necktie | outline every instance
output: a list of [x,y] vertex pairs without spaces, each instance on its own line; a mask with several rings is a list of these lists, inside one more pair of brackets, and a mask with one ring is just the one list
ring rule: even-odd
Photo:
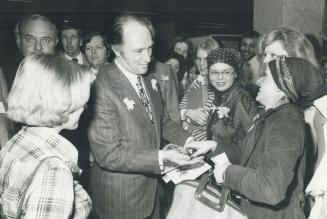
[[139,91],[139,95],[141,99],[146,111],[148,114],[150,120],[152,121],[153,118],[152,111],[149,101],[142,83],[142,78],[141,76],[137,76],[137,84],[136,84]]
[[71,59],[73,62],[78,63],[78,59],[76,58]]

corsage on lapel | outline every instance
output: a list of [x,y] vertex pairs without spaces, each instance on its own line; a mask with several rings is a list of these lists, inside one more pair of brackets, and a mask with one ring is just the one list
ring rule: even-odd
[[157,84],[157,80],[155,79],[151,79],[151,82],[153,90],[158,91]]
[[126,106],[129,111],[133,110],[135,105],[136,105],[134,101],[133,100],[129,100],[129,99],[125,97],[123,100],[123,102],[124,102]]
[[221,119],[225,117],[227,118],[229,117],[228,113],[230,112],[230,108],[223,106],[219,106],[217,107],[212,107],[211,110],[216,111],[218,118]]
[[169,80],[169,75],[167,74],[165,75],[161,75],[161,79],[160,79],[165,85]]

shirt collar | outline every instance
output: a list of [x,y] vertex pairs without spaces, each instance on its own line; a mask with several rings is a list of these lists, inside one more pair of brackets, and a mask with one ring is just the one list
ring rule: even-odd
[[127,78],[130,82],[135,90],[136,91],[137,91],[136,93],[138,93],[137,83],[137,76],[139,75],[135,74],[134,74],[125,69],[117,60],[118,59],[114,59],[115,63],[120,70]]
[[49,156],[57,156],[63,160],[71,169],[74,172],[81,173],[77,163],[78,159],[78,153],[76,149],[73,144],[56,132],[48,128],[42,127],[24,127],[22,130],[24,136],[28,138],[34,142],[38,144],[38,146],[42,146],[41,150]]
[[65,54],[65,58],[68,60],[73,60],[71,59],[76,58],[78,60],[78,64],[82,64],[81,65],[83,64],[83,59],[81,51],[76,57],[70,57],[66,52]]

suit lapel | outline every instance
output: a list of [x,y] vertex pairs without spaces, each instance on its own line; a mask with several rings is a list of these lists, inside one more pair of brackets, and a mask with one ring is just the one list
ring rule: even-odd
[[[135,105],[133,109],[133,112],[138,119],[143,123],[145,128],[156,137],[156,135],[153,129],[153,126],[150,120],[141,100],[132,85],[126,77],[119,69],[115,64],[116,70],[117,71],[114,71],[110,72],[111,83],[115,91],[121,100],[125,105],[124,100],[126,98],[130,101],[134,101]],[[149,101],[150,101],[151,107],[153,107],[152,100],[151,102],[151,97]],[[148,94],[148,88],[146,87]]]

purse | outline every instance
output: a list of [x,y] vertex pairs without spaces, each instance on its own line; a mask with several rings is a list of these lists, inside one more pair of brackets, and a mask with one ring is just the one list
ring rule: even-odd
[[210,184],[213,173],[211,173],[202,175],[200,182],[199,180],[187,180],[180,183],[176,185],[173,198],[172,204],[167,216],[166,219],[217,219],[215,218],[224,219],[247,219],[246,215],[240,208],[238,204],[229,199],[229,189],[223,186],[221,191],[216,187]]

